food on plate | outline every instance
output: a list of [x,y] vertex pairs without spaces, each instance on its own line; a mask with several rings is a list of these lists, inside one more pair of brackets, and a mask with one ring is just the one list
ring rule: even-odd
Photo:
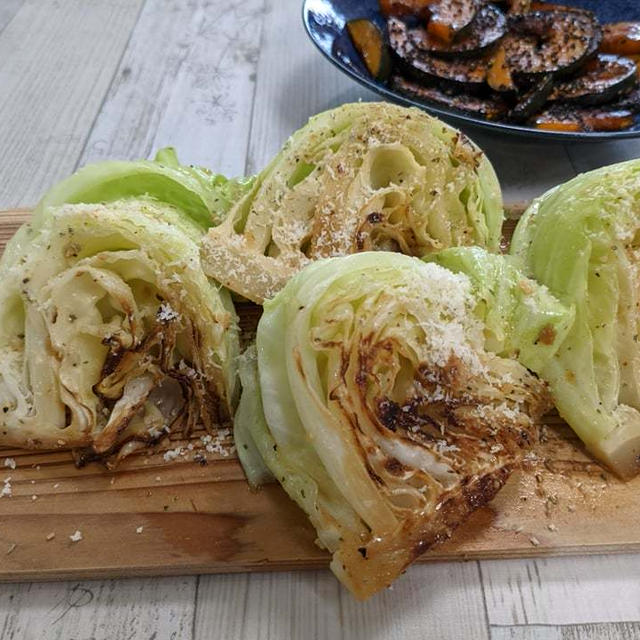
[[623,55],[640,55],[640,23],[634,22],[623,22],[604,25],[602,42],[600,47],[602,52]]
[[516,360],[491,351],[512,355],[519,351],[531,366],[545,366],[570,326],[570,312],[534,282],[523,277],[502,258],[478,249],[455,251],[441,260],[473,274],[472,278],[398,253],[374,252],[316,261],[297,274],[274,298],[266,302],[257,332],[256,348],[243,356],[243,393],[235,425],[240,454],[250,481],[254,486],[272,474],[309,517],[318,534],[318,543],[333,554],[331,567],[340,580],[359,598],[365,598],[386,586],[431,545],[446,538],[473,510],[491,500],[537,439],[537,419],[549,408],[546,386]]
[[373,77],[379,80],[385,80],[389,75],[391,68],[391,62],[388,50],[382,33],[378,27],[370,21],[365,19],[350,20],[347,24],[347,30],[356,49],[362,57],[369,72]]
[[612,108],[594,107],[568,108],[564,105],[555,105],[546,109],[535,117],[535,124],[536,128],[554,131],[615,131],[627,128],[634,124],[634,110],[621,107]]
[[380,9],[384,16],[401,16],[418,17],[427,19],[430,35],[433,39],[445,44],[450,43],[455,39],[466,37],[473,28],[478,16],[484,7],[480,0],[380,0]]
[[458,59],[442,58],[424,51],[417,46],[415,32],[423,30],[419,27],[412,27],[400,18],[393,17],[388,20],[389,43],[397,67],[404,74],[419,81],[429,84],[434,83],[442,85],[451,90],[478,92],[485,85],[489,60],[488,56],[472,57],[466,57]]
[[552,74],[548,74],[536,79],[530,89],[519,96],[517,102],[510,111],[510,119],[517,122],[524,122],[536,113],[546,102],[553,89],[553,78]]
[[[434,34],[433,29],[423,28],[412,30],[412,39],[419,49],[444,57],[471,55],[477,55],[495,44],[506,33],[506,20],[502,12],[492,5],[488,4],[480,8],[464,34],[453,39],[445,40]],[[428,23],[429,28],[437,21],[433,15]]]
[[514,81],[512,73],[506,59],[506,50],[503,45],[499,45],[496,49],[489,63],[487,71],[487,85],[494,91],[500,93],[506,92],[511,93],[517,91],[517,87]]
[[638,339],[640,292],[638,288],[640,261],[638,238],[640,234],[640,161],[634,160],[587,173],[553,189],[534,202],[519,221],[513,237],[511,252],[525,272],[543,285],[563,303],[575,307],[575,322],[555,356],[539,373],[549,384],[558,410],[594,455],[623,477],[629,477],[640,472],[640,351]]
[[552,101],[574,102],[587,105],[595,105],[610,102],[612,98],[625,93],[637,85],[637,67],[634,61],[623,57],[604,54],[599,54],[583,66],[580,72],[570,79],[557,82],[548,98]]
[[[87,168],[46,195],[31,223],[23,226],[6,247],[0,265],[0,445],[33,448],[76,448],[78,463],[98,457],[109,463],[181,429],[187,434],[198,422],[210,430],[230,422],[237,393],[236,362],[239,344],[235,313],[229,294],[207,278],[202,269],[198,244],[206,221],[201,190],[189,191],[190,181],[140,163],[112,163]],[[65,199],[99,198],[104,197],[105,203],[63,203]],[[193,204],[182,209],[167,202]]]
[[425,16],[429,15],[429,6],[436,0],[380,0],[380,6],[381,12],[385,15],[400,15],[415,16],[420,15]]
[[466,36],[472,29],[481,5],[480,0],[436,0],[429,5],[428,24],[428,30],[432,36],[445,43],[450,43],[454,40]]
[[531,11],[511,16],[509,20],[509,30],[503,42],[506,52],[507,62],[513,73],[520,74],[525,77],[533,75],[553,73],[565,76],[575,71],[596,52],[601,39],[601,30],[594,15],[585,11],[548,11]]
[[422,84],[409,80],[402,76],[395,74],[391,81],[391,86],[418,99],[434,100],[446,106],[452,107],[464,112],[482,116],[490,120],[494,120],[505,114],[509,108],[506,102],[499,97],[485,97],[470,95],[464,96],[435,87]]
[[[628,129],[636,123],[635,111],[621,118],[618,103],[638,87],[640,47],[640,23],[626,23],[601,26],[592,12],[578,8],[543,2],[521,2],[497,3],[462,0],[454,3],[433,1],[412,9],[412,3],[381,3],[381,10],[387,21],[387,37],[370,21],[358,20],[376,32],[376,59],[386,59],[384,53],[387,46],[391,55],[391,71],[381,75],[374,69],[370,74],[380,82],[390,82],[391,87],[427,105],[441,106],[486,118],[557,131],[611,131]],[[593,117],[584,106],[602,105],[606,114]],[[547,114],[549,109],[567,114],[560,120]]]
[[416,109],[408,109],[384,103],[355,103],[322,113],[293,135],[266,169],[259,174],[250,191],[233,206],[223,224],[210,229],[202,243],[203,261],[207,274],[238,294],[259,303],[275,295],[296,272],[315,259],[370,250],[389,250],[419,256],[450,246],[475,245],[498,251],[503,217],[501,193],[493,168],[481,150],[456,130]]

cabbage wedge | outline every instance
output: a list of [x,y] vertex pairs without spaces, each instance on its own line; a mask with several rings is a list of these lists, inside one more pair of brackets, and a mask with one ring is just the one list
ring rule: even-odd
[[475,313],[484,325],[485,346],[488,350],[501,356],[518,359],[520,363],[535,373],[540,373],[558,350],[572,327],[575,315],[573,307],[564,305],[543,286],[524,276],[508,255],[491,254],[479,247],[457,247],[444,250],[424,259],[437,263],[455,273],[465,274],[470,280],[473,296],[476,302]]
[[432,263],[390,252],[366,252],[355,255],[316,261],[297,274],[273,299],[267,302],[257,330],[256,349],[244,354],[243,393],[236,421],[237,444],[251,484],[257,485],[271,473],[305,512],[318,532],[318,544],[333,553],[331,570],[359,598],[365,598],[391,583],[413,560],[433,544],[447,537],[474,509],[490,501],[537,438],[537,420],[549,406],[545,385],[516,360],[501,357],[486,350],[484,329],[469,278]]
[[553,189],[534,202],[517,224],[510,250],[523,270],[543,284],[564,304],[575,308],[575,323],[553,359],[539,373],[548,381],[558,410],[593,454],[622,477],[634,476],[640,469],[640,302],[640,160],[633,160],[587,173]]
[[231,209],[223,224],[210,230],[203,242],[203,259],[207,273],[233,291],[259,304],[274,295],[297,271],[315,259],[372,250],[387,250],[418,256],[452,246],[477,245],[498,251],[503,217],[501,191],[492,166],[481,150],[460,132],[421,111],[383,103],[351,103],[313,117],[306,126],[294,133],[271,163],[257,177],[251,189]]
[[101,203],[133,198],[150,198],[173,206],[204,230],[221,222],[234,202],[251,187],[253,178],[228,179],[205,168],[180,165],[174,148],[169,147],[159,150],[153,161],[107,161],[88,165],[55,186],[45,195],[34,211],[32,225],[37,226],[46,214],[47,209],[64,204],[83,203]]
[[80,460],[100,458],[113,461],[178,429],[191,430],[198,421],[210,430],[231,420],[236,393],[237,324],[229,294],[207,278],[201,267],[198,243],[202,231],[198,223],[179,209],[150,198],[135,198],[100,204],[65,204],[46,208],[34,225],[25,225],[9,243],[0,263],[0,437],[0,444],[33,448],[81,448]]

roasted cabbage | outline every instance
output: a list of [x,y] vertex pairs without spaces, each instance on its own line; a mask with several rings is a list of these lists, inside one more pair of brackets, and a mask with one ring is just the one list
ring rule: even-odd
[[223,224],[210,230],[203,243],[203,259],[207,273],[233,291],[260,304],[281,289],[290,277],[312,260],[370,250],[388,250],[418,256],[455,245],[477,245],[498,251],[503,215],[500,187],[490,162],[479,149],[461,133],[421,111],[382,103],[348,104],[316,116],[291,137],[269,166],[259,174],[252,188],[233,206]]
[[492,254],[478,247],[457,247],[444,250],[427,258],[456,273],[463,273],[469,278],[475,303],[475,314],[483,323],[486,349],[499,355],[516,359],[530,370],[539,373],[557,351],[572,326],[574,319],[573,307],[562,304],[543,286],[524,276],[508,256]]
[[215,174],[203,167],[180,165],[174,148],[168,147],[159,151],[153,161],[109,161],[88,165],[55,186],[45,195],[34,211],[32,225],[37,226],[49,208],[63,204],[82,203],[101,203],[139,197],[149,198],[175,206],[181,212],[189,217],[204,230],[221,222],[231,207],[252,185],[253,178],[228,179],[220,174]]
[[[490,500],[537,438],[537,420],[549,406],[546,386],[517,361],[489,352],[480,306],[493,304],[473,294],[478,289],[464,273],[456,274],[438,265],[390,252],[366,252],[355,255],[316,261],[297,274],[272,300],[267,301],[257,330],[256,347],[244,355],[242,378],[244,387],[236,422],[237,445],[250,482],[255,486],[272,474],[306,513],[318,532],[318,543],[334,554],[331,566],[337,576],[357,597],[364,598],[392,582],[418,555],[453,531],[474,509]],[[537,306],[553,308],[544,322],[563,335],[569,312],[557,313],[560,305],[528,279],[520,279],[533,289],[523,304],[530,305],[537,331],[543,312]],[[527,325],[511,312],[512,301],[505,293],[498,299],[529,336]],[[543,349],[533,360],[551,357],[551,353]]]
[[[108,163],[86,168],[45,196],[32,222],[22,227],[9,243],[0,261],[0,445],[36,448],[77,448],[80,459],[103,458],[109,463],[180,428],[188,432],[198,423],[211,430],[230,422],[238,393],[236,368],[239,345],[236,317],[228,292],[207,278],[202,268],[198,244],[204,230],[205,216],[194,216],[194,211],[174,205],[197,201],[196,193],[150,165],[141,174],[140,163]],[[61,200],[98,199],[98,193],[105,203],[61,204]],[[127,196],[136,195],[111,201],[109,195]]]
[[540,373],[548,381],[560,414],[571,426],[593,454],[622,476],[633,476],[640,470],[640,312],[640,160],[633,160],[587,173],[553,189],[534,202],[517,224],[510,251],[524,270],[543,284],[562,302],[575,308],[575,323],[555,356]]

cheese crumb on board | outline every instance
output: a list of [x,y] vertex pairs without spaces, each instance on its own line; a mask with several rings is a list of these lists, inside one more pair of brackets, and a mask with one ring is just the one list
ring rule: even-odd
[[69,536],[69,539],[74,543],[81,541],[83,538],[83,536],[80,530],[76,530],[73,534]]
[[11,469],[15,469],[16,467],[16,463],[14,458],[10,458],[8,457],[4,459],[4,467],[7,467]]
[[174,460],[179,457],[182,453],[182,447],[177,447],[177,448],[170,450],[166,451],[163,455],[164,462],[168,462]]
[[7,496],[10,497],[12,496],[11,477],[7,477],[4,481],[4,485],[0,491],[0,498]]

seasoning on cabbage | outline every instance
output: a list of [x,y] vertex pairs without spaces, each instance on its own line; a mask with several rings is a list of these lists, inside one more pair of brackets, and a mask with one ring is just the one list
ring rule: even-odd
[[223,224],[209,231],[203,243],[203,260],[208,274],[235,292],[260,304],[281,289],[289,278],[312,260],[370,250],[388,250],[418,256],[456,245],[477,245],[498,251],[503,215],[501,192],[491,164],[479,148],[458,131],[419,110],[382,103],[351,103],[313,117],[307,125],[294,134],[266,169],[259,174],[250,190],[233,206]]
[[131,198],[150,198],[176,207],[180,214],[188,217],[204,230],[222,221],[231,207],[251,186],[253,178],[228,179],[203,167],[180,165],[174,148],[169,147],[159,150],[153,161],[107,161],[88,165],[53,187],[43,198],[34,211],[32,224],[37,226],[50,207],[74,203],[102,203]]
[[247,444],[248,476],[257,485],[268,469],[308,516],[318,532],[318,543],[333,554],[331,567],[340,580],[360,599],[390,584],[414,559],[436,542],[446,538],[476,508],[490,501],[537,439],[537,420],[549,406],[545,385],[515,360],[500,357],[486,349],[483,323],[475,311],[477,304],[469,277],[414,258],[387,252],[367,252],[351,256],[317,261],[300,272],[266,305],[257,330],[256,354],[247,353],[245,365],[254,359],[254,373],[243,374],[245,407],[235,424]]
[[519,264],[562,302],[575,308],[575,323],[555,356],[540,373],[549,383],[558,410],[594,455],[623,477],[635,475],[640,469],[640,278],[640,160],[633,160],[589,172],[551,190],[535,201],[520,220],[514,234],[511,250]]
[[573,308],[564,305],[549,292],[547,288],[524,276],[509,256],[491,254],[479,247],[456,247],[441,251],[426,258],[456,273],[463,273],[469,278],[476,303],[475,312],[484,325],[485,348],[499,355],[518,359],[521,364],[537,374],[541,371],[557,351],[570,330],[574,320]]
[[36,226],[25,225],[9,244],[0,262],[0,431],[0,444],[36,448],[83,448],[80,459],[120,457],[182,428],[187,433],[199,422],[209,429],[230,422],[236,392],[236,363],[238,340],[235,314],[228,293],[207,278],[202,269],[197,241],[202,233],[198,224],[174,207],[148,198],[116,201],[106,204],[69,204],[46,208]]

